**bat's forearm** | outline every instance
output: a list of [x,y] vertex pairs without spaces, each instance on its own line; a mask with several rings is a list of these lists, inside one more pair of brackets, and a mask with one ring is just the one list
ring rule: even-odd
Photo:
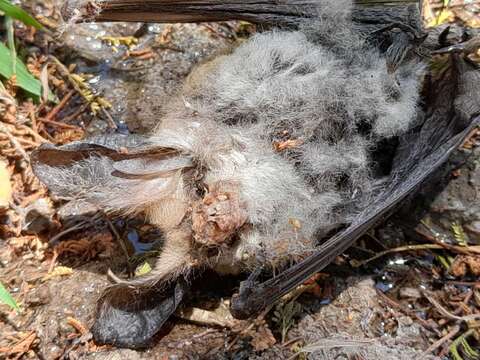
[[[118,21],[167,23],[184,22],[202,22],[240,20],[263,24],[285,24],[297,22],[299,18],[312,16],[312,6],[318,7],[319,0],[177,0],[104,0],[100,2],[93,0],[68,0],[65,4],[63,13],[66,20],[74,19],[76,21]],[[388,23],[402,18],[405,9],[404,5],[418,3],[418,0],[388,1],[363,1],[358,1],[352,17],[358,22]],[[364,7],[369,4],[378,5],[388,4],[403,5],[386,8],[382,6],[380,12],[378,7]]]

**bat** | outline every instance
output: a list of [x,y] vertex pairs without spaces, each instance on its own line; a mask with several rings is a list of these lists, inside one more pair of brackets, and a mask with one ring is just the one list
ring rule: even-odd
[[[221,273],[251,272],[249,279],[240,284],[239,293],[232,297],[231,311],[238,319],[254,316],[327,265],[366,232],[392,214],[425,183],[440,174],[451,153],[460,146],[479,121],[480,95],[475,89],[480,73],[466,57],[457,52],[435,55],[428,63],[416,54],[428,39],[411,9],[400,13],[385,11],[375,29],[358,31],[359,12],[351,11],[349,1],[308,1],[295,12],[273,4],[267,9],[282,18],[289,18],[287,28],[257,34],[229,54],[220,56],[192,71],[179,97],[172,100],[169,109],[150,136],[109,134],[58,147],[43,146],[32,154],[32,165],[37,176],[55,193],[61,196],[90,201],[108,212],[124,214],[143,213],[165,233],[165,245],[151,275],[109,287],[99,300],[92,332],[98,342],[133,348],[145,348],[187,294],[190,275],[209,267]],[[221,20],[233,17],[219,1],[203,1],[178,10],[183,21]],[[94,14],[100,20],[139,20],[137,15],[104,15],[113,8],[103,1]],[[235,4],[237,12],[257,13],[256,3]],[[260,284],[258,274],[265,270],[283,272]],[[205,6],[216,6],[215,17],[193,17],[204,12]],[[111,1],[135,9],[147,5],[132,1]],[[438,49],[446,45],[433,42]],[[163,9],[153,7],[152,14]]]

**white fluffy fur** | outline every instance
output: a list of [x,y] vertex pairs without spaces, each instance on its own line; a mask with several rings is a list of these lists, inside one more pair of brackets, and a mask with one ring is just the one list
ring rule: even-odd
[[[238,269],[238,264],[249,264],[256,261],[274,263],[295,254],[302,254],[314,247],[319,235],[327,233],[332,227],[345,222],[366,204],[374,188],[369,154],[379,140],[403,133],[408,129],[416,110],[421,65],[409,64],[400,67],[394,75],[388,73],[384,57],[355,34],[349,17],[351,4],[348,0],[318,0],[318,17],[301,24],[299,31],[272,31],[256,35],[232,52],[198,69],[182,93],[173,103],[151,138],[156,145],[174,147],[189,155],[206,170],[204,182],[208,187],[225,181],[239,184],[240,197],[247,207],[249,225],[240,230],[239,239],[217,264],[224,271]],[[65,182],[85,190],[84,196],[112,209],[148,208],[152,221],[168,229],[179,222],[192,194],[189,180],[178,175],[170,178],[145,181],[112,179],[108,172],[113,167],[109,160],[94,158],[66,170],[46,169],[56,171],[53,188],[61,188]],[[287,139],[301,140],[301,146],[277,153],[271,143]],[[127,192],[135,195],[129,200],[123,195]],[[168,222],[161,217],[171,217],[176,219]],[[77,173],[84,173],[83,179],[78,178]]]
[[[216,60],[214,67],[207,65],[204,75],[201,68],[197,71],[195,87],[185,89],[186,102],[192,106],[199,119],[196,129],[190,134],[199,142],[194,147],[196,156],[203,161],[209,170],[206,180],[207,184],[233,179],[241,184],[241,196],[248,205],[249,222],[255,226],[241,234],[243,255],[274,261],[287,254],[301,253],[315,246],[316,234],[326,232],[334,225],[344,222],[365,205],[374,190],[369,152],[381,138],[398,135],[407,130],[415,115],[419,83],[422,66],[411,63],[401,67],[394,76],[388,73],[384,57],[368,46],[352,31],[349,17],[350,1],[319,1],[321,8],[331,10],[301,27],[303,31],[273,31],[256,35],[229,55]],[[290,139],[301,139],[303,144],[297,148],[278,154],[273,150],[272,142],[281,138],[286,131]],[[164,136],[163,124],[155,135],[160,138]],[[297,219],[301,229],[295,229],[292,224]]]

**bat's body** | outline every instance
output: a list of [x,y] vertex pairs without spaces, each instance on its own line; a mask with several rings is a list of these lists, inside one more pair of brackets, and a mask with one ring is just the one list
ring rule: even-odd
[[[409,38],[394,32],[392,39],[400,40],[402,47],[389,46],[385,55],[353,30],[348,1],[325,0],[310,3],[311,19],[298,24],[299,30],[272,31],[257,35],[228,55],[222,55],[195,70],[151,136],[143,139],[115,137],[68,145],[61,149],[40,149],[35,156],[36,172],[54,192],[90,201],[109,211],[122,212],[144,212],[150,221],[165,232],[166,242],[155,269],[147,278],[115,286],[107,291],[100,302],[94,334],[101,341],[127,346],[144,346],[176,306],[184,293],[183,279],[170,291],[163,285],[186,276],[193,269],[209,267],[223,273],[236,273],[261,267],[277,270],[294,261],[305,259],[286,273],[254,290],[246,283],[232,305],[237,316],[248,316],[294,287],[323,267],[416,188],[429,174],[443,163],[471,125],[475,111],[468,93],[460,88],[468,81],[461,78],[467,64],[446,59],[444,73],[428,76],[427,66],[414,58]],[[131,299],[139,294],[150,298],[143,304],[136,299],[137,314],[121,308],[121,296]],[[422,82],[433,87],[428,90],[439,94],[428,106],[420,104],[420,90]],[[448,79],[450,90],[464,97],[463,101],[441,99],[443,89],[433,88]],[[381,144],[398,140],[400,144],[394,155],[386,158],[377,152]],[[318,242],[339,228],[347,228],[319,248]],[[172,293],[167,300],[152,300],[161,289]],[[126,333],[114,326],[126,320],[133,326]],[[441,134],[435,130],[435,125],[446,130]]]

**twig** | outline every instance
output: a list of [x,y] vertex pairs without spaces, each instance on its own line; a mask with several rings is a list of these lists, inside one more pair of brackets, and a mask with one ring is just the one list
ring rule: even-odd
[[76,130],[81,128],[77,126],[68,124],[61,122],[53,121],[55,120],[42,119],[41,121],[44,123],[50,124],[58,127],[62,127],[63,128]]
[[65,124],[69,122],[73,119],[81,115],[89,106],[89,105],[90,104],[86,103],[81,106],[73,113],[69,115],[62,119],[62,124]]
[[129,276],[133,274],[133,271],[130,264],[130,257],[128,253],[128,250],[122,238],[113,224],[110,220],[105,214],[104,216],[105,220],[118,242],[125,256],[126,260],[127,267],[129,275]]
[[56,106],[52,109],[42,121],[47,120],[53,120],[60,111],[64,108],[75,93],[75,90],[71,90]]
[[386,250],[381,252],[370,258],[362,261],[351,260],[349,264],[353,267],[360,267],[370,262],[389,254],[394,253],[412,251],[424,250],[441,249],[445,249],[441,245],[433,244],[424,244],[420,245],[408,245],[395,248]]
[[30,350],[34,342],[37,337],[36,331],[30,331],[11,348],[0,348],[0,353],[6,353],[8,358],[15,359],[20,359],[26,353]]
[[102,107],[101,110],[102,112],[105,116],[107,120],[108,125],[109,123],[110,128],[116,130],[118,127],[114,120],[110,114],[106,109]]
[[460,330],[460,326],[456,325],[455,325],[453,329],[447,334],[443,337],[435,342],[429,347],[419,356],[417,360],[420,360],[424,358],[431,353],[440,347],[445,343],[454,337]]
[[39,134],[29,127],[25,125],[20,125],[22,129],[26,131],[30,135],[35,138],[38,142],[43,143],[50,143],[50,141],[46,139],[39,135]]
[[[426,223],[422,222],[422,224],[416,227],[415,230],[417,233],[423,236],[428,240],[437,244],[450,251],[466,255],[471,255],[472,253],[476,254],[480,254],[480,248],[473,246],[464,247],[448,244],[438,238],[438,234],[430,227]],[[422,226],[430,232],[429,234],[422,230]]]
[[458,321],[462,322],[466,322],[478,319],[480,319],[480,314],[476,314],[468,315],[460,317],[455,315],[450,312],[444,307],[432,296],[425,291],[422,292],[425,297],[441,314],[447,318]]
[[414,311],[406,308],[392,299],[390,298],[379,290],[377,288],[377,293],[379,297],[380,297],[390,306],[394,308],[396,308],[405,314],[409,316],[411,316],[415,317],[424,328],[434,331],[438,336],[441,336],[441,333],[435,328],[422,318]]
[[99,219],[100,217],[100,213],[96,213],[90,220],[86,221],[82,221],[63,231],[59,233],[52,237],[49,241],[49,245],[51,246],[55,244],[60,238],[69,233],[73,232],[82,228],[86,225]]
[[451,281],[446,281],[446,284],[448,284],[462,286],[471,286],[476,288],[480,288],[480,282],[471,282],[459,281],[449,280]]
[[88,223],[87,221],[83,221],[81,222],[76,224],[71,227],[64,230],[52,237],[49,241],[49,245],[53,245],[56,244],[61,237],[69,233],[73,232],[82,228]]
[[282,344],[282,347],[285,348],[292,344],[300,341],[304,341],[304,337],[300,336],[298,337],[296,337]]

